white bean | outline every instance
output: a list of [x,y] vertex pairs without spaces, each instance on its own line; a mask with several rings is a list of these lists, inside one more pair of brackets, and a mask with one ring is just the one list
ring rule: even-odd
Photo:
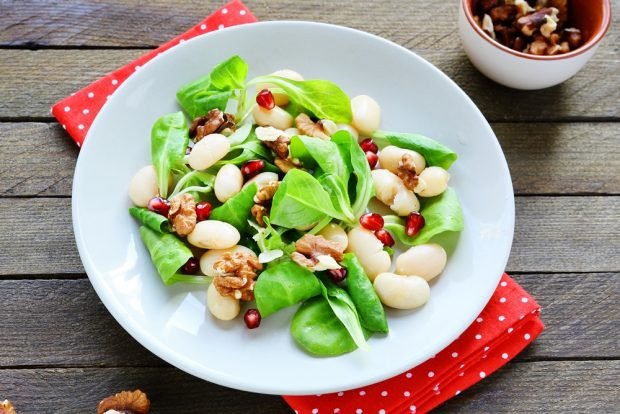
[[447,261],[447,255],[442,246],[434,243],[430,243],[411,247],[411,248],[399,255],[396,261],[396,273],[403,275],[417,275],[429,281],[439,275],[445,268]]
[[339,131],[337,124],[330,120],[326,119],[320,121],[324,132],[325,132],[325,134],[331,137],[334,134]]
[[271,172],[263,172],[258,174],[254,177],[246,182],[243,187],[244,187],[254,182],[256,182],[258,189],[271,182],[275,181],[279,181],[279,177],[278,177],[277,173]]
[[133,203],[137,206],[142,207],[147,207],[150,200],[158,195],[159,192],[156,171],[152,165],[148,165],[143,167],[135,173],[130,182],[128,190],[128,194]]
[[424,305],[428,300],[430,296],[430,288],[426,280],[418,276],[403,276],[385,272],[378,275],[374,281],[373,286],[382,303],[387,306],[398,309],[413,309]]
[[268,110],[256,105],[252,110],[252,114],[256,123],[260,126],[272,126],[283,131],[293,126],[294,120],[290,114],[280,107],[276,105],[272,110]]
[[238,193],[239,193],[243,185],[243,176],[240,169],[235,164],[226,164],[217,173],[214,183],[214,192],[217,199],[223,203]]
[[397,215],[402,216],[406,216],[413,212],[418,212],[420,209],[420,205],[419,201],[413,192],[409,190],[403,185],[398,187],[397,195],[396,194],[390,207]]
[[219,134],[210,134],[205,137],[195,144],[188,157],[189,165],[196,170],[203,170],[210,167],[225,156],[230,151],[230,142],[226,136]]
[[446,190],[450,176],[447,171],[440,167],[434,166],[425,169],[419,176],[419,180],[418,184],[414,190],[419,195],[423,197],[431,197],[436,196],[442,193]]
[[187,237],[188,242],[194,246],[206,249],[224,249],[232,247],[238,243],[240,239],[240,235],[238,230],[230,224],[222,221],[214,220],[206,220],[197,223],[193,231]]
[[381,119],[381,110],[379,104],[372,98],[366,95],[360,95],[351,99],[351,106],[353,118],[352,123],[353,127],[363,135],[369,135],[379,128]]
[[416,173],[419,174],[423,171],[426,166],[426,163],[424,157],[416,151],[405,149],[391,145],[382,149],[378,154],[380,166],[392,172],[396,173],[400,163],[404,154],[409,154],[413,157]]
[[366,273],[371,281],[379,274],[388,271],[391,265],[391,258],[389,254],[383,250],[383,245],[374,235],[371,231],[359,227],[355,227],[348,232],[348,242],[347,251],[355,254]]
[[318,233],[326,239],[335,243],[343,250],[347,249],[348,243],[348,237],[346,233],[343,228],[338,225],[334,223],[330,223]]
[[405,216],[414,211],[419,211],[420,205],[418,200],[414,193],[406,188],[400,178],[393,173],[385,169],[378,169],[371,172],[375,189],[375,196],[378,200],[387,205],[399,216]]
[[226,253],[237,253],[237,252],[250,254],[256,257],[256,254],[250,249],[241,245],[237,245],[230,248],[224,249],[216,249],[210,250],[202,254],[200,258],[200,268],[201,272],[207,276],[216,276],[217,274],[213,268],[213,264]]
[[[292,70],[286,69],[282,69],[284,70],[279,70],[271,74],[271,75],[293,80],[299,81],[303,81],[304,79],[300,74]],[[284,93],[273,93],[274,100],[277,106],[283,106],[287,105],[289,101],[288,96]],[[278,88],[276,87],[278,86],[270,83],[266,83],[262,84],[257,84],[256,89],[257,93],[264,89]]]
[[239,300],[231,297],[221,295],[212,283],[207,290],[207,306],[211,314],[217,319],[226,321],[234,319],[240,312],[240,304]]

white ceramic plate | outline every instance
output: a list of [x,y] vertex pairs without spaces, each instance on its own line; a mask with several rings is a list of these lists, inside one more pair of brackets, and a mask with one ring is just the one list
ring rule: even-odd
[[[514,202],[510,177],[503,153],[488,123],[470,99],[450,79],[426,61],[402,47],[369,34],[342,27],[304,22],[268,22],[240,26],[205,35],[173,48],[139,69],[109,100],[92,125],[76,166],[73,191],[73,220],[78,250],[91,282],[108,310],[135,339],[162,359],[200,378],[237,389],[272,394],[315,394],[348,389],[379,381],[404,371],[428,359],[458,337],[477,316],[490,297],[504,269],[511,246],[514,222]],[[430,301],[416,312],[389,312],[390,335],[370,339],[370,351],[360,351],[334,358],[317,358],[300,351],[288,332],[294,309],[285,310],[263,321],[259,329],[248,331],[240,319],[228,324],[215,321],[205,308],[206,289],[183,285],[163,286],[139,237],[137,224],[128,214],[127,186],[134,173],[142,166],[150,163],[150,130],[154,121],[163,114],[179,110],[174,94],[181,85],[211,71],[212,66],[236,53],[249,63],[251,77],[283,68],[298,70],[305,78],[332,79],[350,95],[367,94],[379,101],[383,111],[383,129],[421,133],[437,139],[456,151],[460,158],[451,169],[451,185],[457,190],[465,216],[465,229],[457,239],[444,273],[433,283]]]

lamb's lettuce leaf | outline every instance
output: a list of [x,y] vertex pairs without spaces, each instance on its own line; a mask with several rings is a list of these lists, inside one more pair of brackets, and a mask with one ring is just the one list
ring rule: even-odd
[[178,274],[179,270],[193,255],[190,249],[174,234],[156,232],[145,226],[140,226],[140,235],[151,256],[152,261],[162,280],[167,285],[172,284],[176,282],[174,276]]
[[258,189],[257,184],[254,182],[246,186],[238,193],[229,199],[223,204],[212,211],[210,218],[214,220],[218,220],[226,222],[236,227],[239,231],[243,232],[248,230],[248,221],[251,216],[251,209],[254,204],[253,199]]
[[176,165],[182,164],[189,141],[188,128],[185,117],[182,112],[177,112],[160,117],[153,126],[151,132],[151,153],[152,163],[156,171],[159,190],[160,195],[165,198],[168,194],[168,190],[170,183],[170,178],[172,170]]
[[170,224],[168,218],[160,214],[153,212],[146,208],[136,207],[130,207],[129,210],[130,215],[139,220],[142,224],[155,231],[159,233],[171,233]]
[[456,153],[446,146],[432,139],[422,135],[416,134],[381,131],[375,131],[372,137],[381,148],[388,145],[393,145],[401,148],[413,150],[419,153],[425,158],[427,165],[432,166],[438,166],[442,168],[447,169],[456,161],[457,157]]

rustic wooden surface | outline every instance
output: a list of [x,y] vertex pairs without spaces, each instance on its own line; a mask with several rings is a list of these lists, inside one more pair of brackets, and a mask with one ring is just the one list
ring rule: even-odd
[[[64,2],[0,0],[0,237],[0,400],[11,397],[21,413],[92,413],[100,398],[125,388],[142,387],[149,390],[155,413],[290,413],[280,398],[240,392],[200,381],[164,363],[135,342],[110,316],[87,281],[74,244],[70,215],[71,184],[77,149],[49,113],[50,104],[190,27],[221,3],[217,1],[127,0],[69,0]],[[583,412],[617,413],[620,379],[620,55],[619,15],[595,56],[577,76],[560,86],[543,91],[517,92],[497,85],[480,75],[467,60],[459,42],[456,26],[457,3],[402,0],[380,3],[368,0],[339,2],[279,0],[246,1],[260,20],[303,19],[347,25],[383,36],[417,52],[443,70],[465,90],[491,122],[505,152],[513,176],[517,215],[514,244],[507,270],[541,302],[546,329],[537,341],[506,367],[440,407],[437,412],[464,413]],[[620,0],[612,0],[616,12],[620,8]]]

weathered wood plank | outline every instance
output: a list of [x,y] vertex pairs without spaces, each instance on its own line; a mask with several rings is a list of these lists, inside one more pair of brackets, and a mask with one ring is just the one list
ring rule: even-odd
[[[110,0],[94,3],[83,0],[64,1],[60,4],[52,4],[43,0],[10,1],[0,19],[0,45],[23,46],[43,45],[152,47],[160,44],[193,26],[201,19],[222,5],[224,1],[214,0],[200,1],[196,0],[180,1],[153,0],[148,3],[124,0]],[[307,20],[348,26],[390,38],[398,43],[414,48],[459,48],[459,40],[455,24],[459,7],[457,2],[430,2],[419,0],[394,0],[382,7],[370,0],[330,2],[317,0],[300,2],[293,0],[278,0],[274,1],[246,0],[245,3],[260,20]],[[620,32],[613,30],[615,24],[608,36],[612,44],[617,43]],[[620,7],[620,0],[611,0],[615,8]],[[620,18],[614,14],[614,23],[620,22]]]
[[[442,70],[464,89],[490,121],[533,121],[587,119],[620,119],[620,87],[620,52],[610,46],[600,48],[584,70],[562,85],[541,91],[518,91],[500,86],[482,76],[469,62],[461,49],[450,50],[416,49],[418,53]],[[0,103],[0,118],[7,119],[30,117],[50,117],[49,109],[52,104],[109,72],[143,54],[144,50],[0,50],[0,93],[4,98]]]
[[140,389],[147,393],[152,403],[150,412],[154,414],[175,413],[191,414],[218,413],[252,413],[263,414],[290,413],[291,411],[280,397],[242,392],[223,387],[204,381],[171,367],[143,368],[102,368],[40,369],[0,370],[0,390],[2,398],[10,398],[19,414],[61,413],[72,414],[95,413],[98,402],[102,399],[123,390]]
[[[72,280],[0,280],[0,290],[8,300],[0,301],[0,331],[12,334],[0,336],[0,367],[57,366],[165,366],[166,364],[139,345],[114,320],[99,300],[87,279]],[[620,351],[616,345],[620,339],[620,308],[615,304],[620,291],[620,274],[595,273],[591,274],[544,274],[515,276],[516,280],[536,298],[543,308],[542,316],[547,328],[533,345],[516,359],[522,361],[561,358],[620,358]]]
[[438,408],[437,412],[446,413],[576,413],[616,413],[618,409],[617,386],[620,380],[620,361],[590,361],[570,362],[547,362],[511,364]]
[[[604,197],[518,197],[516,201],[516,228],[512,254],[507,267],[508,271],[529,272],[593,272],[618,271],[620,267],[619,243],[620,225],[620,207],[619,196]],[[71,223],[70,199],[6,199],[0,199],[0,211],[4,211],[0,218],[0,250],[4,259],[0,262],[0,275],[13,275],[82,273],[83,269],[75,245]]]
[[619,271],[620,267],[620,237],[620,197],[518,197],[516,201],[516,216],[515,233],[511,256],[507,265],[508,271],[555,272]]
[[[47,412],[77,413],[92,412],[101,398],[124,389],[141,388],[147,392],[152,402],[152,413],[259,413],[282,414],[291,412],[280,397],[239,392],[202,381],[172,368],[128,368],[88,369],[73,368],[69,369],[46,369],[0,370],[0,388],[5,393],[3,397],[11,398],[20,414]],[[575,362],[551,362],[513,363],[441,406],[437,411],[444,413],[581,413],[587,412],[610,413],[617,411],[617,385],[620,380],[620,361],[579,361]]]
[[[620,147],[618,143],[618,125],[614,123],[554,123],[508,124],[499,123],[492,125],[503,148],[512,172],[513,184],[516,194],[620,194],[620,175],[611,173],[620,170]],[[0,165],[5,166],[0,171],[0,196],[67,196],[71,194],[72,177],[78,150],[60,125],[40,123],[0,123]]]
[[59,124],[31,123],[0,123],[0,189],[0,196],[67,196],[71,194],[72,179],[78,153],[78,149]]

